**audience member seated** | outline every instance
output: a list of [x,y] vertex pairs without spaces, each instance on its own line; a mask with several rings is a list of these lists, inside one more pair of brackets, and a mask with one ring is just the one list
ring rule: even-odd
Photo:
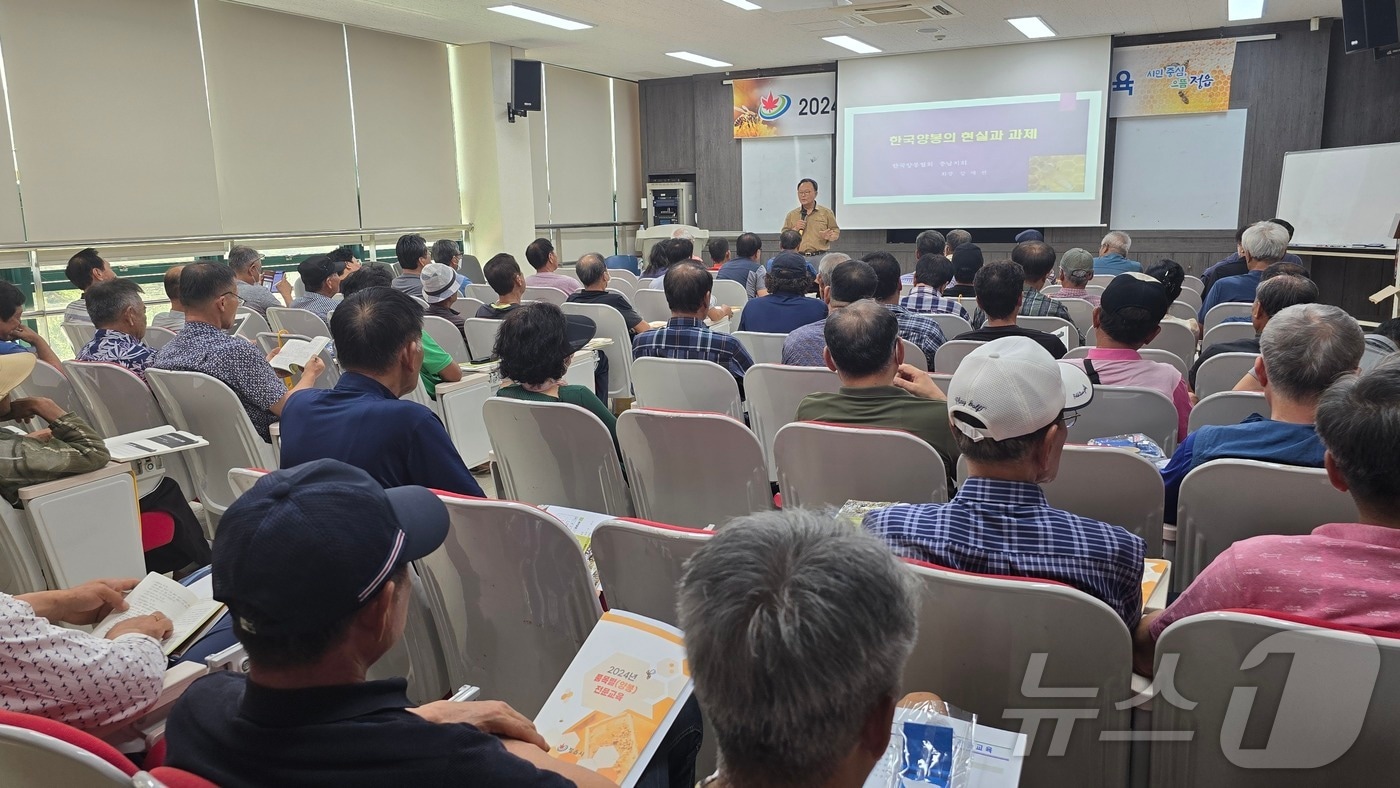
[[146,331],[146,308],[142,298],[141,288],[133,281],[124,279],[113,279],[100,282],[89,288],[85,297],[89,315],[97,329],[92,339],[77,352],[76,360],[88,362],[105,362],[123,366],[144,380],[146,368],[153,363],[155,351],[143,342]]
[[557,306],[544,302],[535,302],[515,311],[504,320],[498,333],[494,353],[501,361],[500,372],[503,380],[511,383],[499,389],[498,396],[535,402],[562,402],[581,407],[595,415],[608,429],[616,444],[616,418],[606,405],[606,389],[599,395],[583,386],[567,384],[564,379],[573,355],[578,352],[594,337],[596,327],[592,319],[577,315],[565,315]]
[[[946,234],[945,243],[944,255],[952,260],[953,256],[957,249],[964,245],[972,243],[972,237],[970,232],[962,229],[955,229]],[[971,277],[964,281],[971,282]]]
[[1124,231],[1111,231],[1102,238],[1099,256],[1093,260],[1093,267],[1096,275],[1117,275],[1123,273],[1142,273],[1144,269],[1141,263],[1126,258],[1131,248],[1132,238]]
[[179,278],[184,268],[184,265],[176,265],[167,270],[163,276],[163,288],[170,302],[169,310],[155,315],[151,321],[151,326],[177,332],[183,327],[185,322],[184,307],[180,297],[179,286]]
[[[461,368],[447,352],[433,340],[431,336],[425,333],[421,338],[423,361],[420,370],[420,378],[428,395],[435,399],[436,387],[439,383],[461,381],[463,374]],[[377,287],[391,287],[393,277],[387,268],[376,266],[362,268],[341,282],[341,295],[347,299],[354,294]]]
[[391,286],[395,289],[414,297],[422,298],[421,269],[431,262],[429,248],[424,238],[417,234],[402,235],[397,241],[395,249],[396,257],[401,273],[392,279]]
[[515,258],[507,253],[501,253],[492,257],[482,269],[488,283],[497,294],[498,300],[491,304],[486,304],[479,308],[474,317],[501,319],[520,306],[526,286],[526,281]]
[[678,612],[697,697],[718,743],[722,771],[707,788],[746,788],[750,786],[822,786],[826,788],[861,788],[888,746],[903,670],[916,641],[919,598],[915,578],[879,542],[825,515],[804,511],[752,514],[719,531],[688,561],[679,588]]
[[[230,249],[228,257],[228,266],[232,271],[237,283],[236,296],[241,305],[266,318],[266,309],[270,307],[289,307],[293,300],[293,286],[284,276],[276,282],[277,296],[262,282],[263,270],[261,262],[265,257],[260,252],[247,246],[235,246]],[[181,276],[183,282],[183,270]]]
[[1117,275],[1104,290],[1100,306],[1093,312],[1093,324],[1097,334],[1097,346],[1089,348],[1085,358],[1066,359],[1061,362],[1081,368],[1094,385],[1133,386],[1156,390],[1172,401],[1178,413],[1178,440],[1186,438],[1192,402],[1186,383],[1176,366],[1146,359],[1138,352],[1161,332],[1160,323],[1171,303],[1164,285],[1158,280],[1145,274],[1130,274]]
[[959,452],[950,430],[945,396],[925,371],[904,363],[904,348],[898,337],[898,324],[893,315],[872,300],[864,299],[835,311],[825,321],[824,331],[826,343],[824,353],[826,366],[837,374],[842,384],[838,393],[811,393],[803,399],[796,412],[797,420],[879,427],[909,432],[931,446],[939,453],[949,477],[949,490],[955,488],[956,462]]
[[1298,304],[1316,303],[1320,294],[1315,283],[1307,277],[1287,274],[1277,275],[1271,273],[1282,264],[1275,264],[1265,271],[1256,295],[1250,319],[1256,333],[1253,337],[1214,344],[1202,350],[1190,371],[1190,385],[1194,392],[1198,370],[1206,360],[1223,353],[1241,352],[1258,354],[1260,350],[1260,334],[1274,315],[1286,308]]
[[[715,275],[716,279],[735,281],[746,287],[746,294],[751,299],[757,297],[756,288],[749,291],[750,275],[762,268],[759,259],[762,249],[761,239],[755,233],[745,232],[737,238],[735,246],[735,255],[722,263]],[[724,239],[711,239],[711,255],[713,260],[713,244]],[[726,240],[725,245],[725,254],[728,255],[728,245]]]
[[20,353],[29,354],[51,365],[57,370],[62,371],[61,363],[46,339],[22,322],[25,299],[25,294],[9,282],[0,280],[0,356]]
[[647,258],[647,265],[641,273],[640,278],[654,278],[663,274],[670,263],[669,258],[669,239],[663,239],[655,242],[648,251]]
[[718,236],[709,240],[706,245],[706,251],[711,263],[710,268],[711,272],[717,274],[724,264],[730,260],[730,253],[728,240]]
[[982,250],[971,242],[958,245],[952,253],[948,255],[953,268],[954,283],[943,290],[943,296],[951,298],[975,298],[975,277],[984,264]]
[[181,275],[180,289],[186,306],[187,324],[171,341],[158,351],[152,369],[199,372],[222,381],[237,395],[254,428],[264,441],[270,441],[269,425],[279,418],[289,397],[312,388],[325,367],[319,356],[309,362],[296,386],[290,391],[257,348],[245,339],[224,333],[234,324],[240,300],[233,271],[229,267],[212,263],[197,263],[186,266]]
[[[1307,536],[1267,535],[1236,542],[1210,563],[1166,610],[1144,616],[1135,633],[1135,671],[1152,676],[1154,645],[1164,629],[1184,617],[1218,610],[1251,609],[1298,615],[1346,626],[1400,633],[1400,618],[1391,591],[1400,576],[1400,455],[1384,448],[1400,445],[1400,357],[1390,356],[1368,372],[1343,377],[1325,391],[1317,402],[1316,430],[1325,449],[1324,466],[1333,487],[1350,494],[1359,512],[1358,522],[1323,524]],[[1257,494],[1287,494],[1287,490],[1258,490]]]
[[1164,469],[1166,523],[1175,523],[1180,483],[1191,470],[1212,460],[1228,458],[1266,461],[1305,467],[1323,467],[1324,448],[1314,428],[1318,398],[1338,377],[1357,370],[1364,348],[1364,338],[1358,322],[1336,306],[1303,303],[1283,309],[1271,318],[1260,337],[1260,355],[1251,374],[1257,378],[1272,412],[1268,419],[1255,414],[1238,425],[1201,427],[1179,444]]
[[738,330],[785,334],[799,327],[823,319],[827,313],[826,305],[820,299],[809,299],[805,295],[814,283],[814,278],[810,276],[807,261],[800,255],[790,251],[778,254],[766,275],[764,288],[768,294],[747,302],[742,310]]
[[472,284],[471,280],[460,272],[462,254],[458,241],[450,239],[440,239],[432,245],[430,254],[433,262],[446,266],[452,270],[458,286],[457,295],[464,295],[466,286]]
[[1009,261],[999,261],[982,266],[975,278],[977,307],[988,316],[982,328],[960,335],[954,339],[988,342],[1005,337],[1024,337],[1032,339],[1043,347],[1057,360],[1068,352],[1063,342],[1053,334],[1035,329],[1020,327],[1016,321],[1024,292],[1023,271],[1019,264]]
[[328,252],[327,255],[332,261],[342,266],[343,274],[347,277],[357,271],[362,267],[362,263],[356,256],[356,252],[352,247],[342,245]]
[[740,384],[741,393],[744,374],[754,362],[746,348],[730,334],[713,331],[705,325],[705,318],[710,312],[712,276],[702,265],[686,262],[673,264],[666,280],[664,290],[672,316],[665,327],[637,335],[633,341],[633,359],[649,357],[708,360],[726,368]]
[[83,730],[100,732],[136,718],[159,699],[167,662],[160,642],[173,629],[170,619],[160,613],[132,617],[115,625],[104,638],[50,623],[59,621],[81,626],[98,623],[111,613],[129,608],[122,595],[136,586],[138,579],[95,580],[69,589],[43,591],[15,596],[0,592],[0,700],[0,708],[55,720]]
[[[901,277],[901,284],[907,287],[913,287],[916,283],[917,261],[927,256],[943,256],[946,248],[946,238],[939,232],[935,230],[925,230],[916,237],[915,259],[916,263],[916,272],[905,273]],[[939,290],[952,278],[951,268],[948,277],[944,284],[939,286]]]
[[68,262],[65,273],[69,281],[82,292],[80,296],[68,304],[63,313],[63,323],[79,325],[92,325],[85,299],[88,288],[96,283],[113,279],[116,275],[110,266],[97,252],[94,248],[88,247],[72,256]]
[[558,256],[551,242],[544,238],[538,238],[527,247],[525,254],[527,261],[536,272],[527,279],[526,284],[531,287],[552,287],[570,295],[581,287],[580,281],[556,272],[559,268]]
[[339,305],[333,298],[340,292],[340,285],[344,275],[344,267],[330,259],[328,255],[314,255],[301,262],[297,268],[304,288],[304,294],[293,301],[290,307],[308,310],[329,324],[331,312]]
[[849,255],[839,252],[829,252],[821,257],[818,264],[818,272],[816,278],[816,292],[820,298],[820,287],[829,286],[831,281],[831,274],[838,265],[852,259]]
[[[1063,305],[1041,293],[1055,264],[1056,254],[1053,248],[1041,241],[1025,241],[1013,248],[1011,256],[1013,261],[1022,266],[1025,277],[1022,302],[1018,314],[1024,316],[1053,316],[1072,322],[1068,309]],[[986,315],[979,309],[974,312],[972,322],[973,328],[980,328],[986,321]]]
[[1247,269],[1247,273],[1218,279],[1205,297],[1198,316],[1203,324],[1207,313],[1215,306],[1228,302],[1252,302],[1262,278],[1263,270],[1280,261],[1287,249],[1288,233],[1283,227],[1272,222],[1264,221],[1255,224],[1245,231],[1240,245]]
[[424,267],[420,278],[423,286],[423,298],[428,304],[425,314],[446,319],[453,324],[465,340],[465,318],[452,308],[459,297],[459,286],[456,272],[446,265],[439,263],[432,263]]
[[1029,241],[1042,242],[1045,240],[1042,232],[1034,229],[1026,229],[1017,234],[1014,238],[1014,242],[1018,244]]
[[632,335],[639,334],[650,329],[650,325],[639,315],[625,296],[618,292],[609,290],[608,286],[611,281],[611,275],[601,254],[595,253],[588,253],[580,257],[576,265],[576,272],[583,287],[567,297],[567,301],[574,303],[593,303],[607,305],[618,311]]
[[896,554],[963,571],[1037,578],[1063,582],[1107,603],[1131,630],[1140,616],[1145,541],[1124,529],[1050,507],[1039,485],[1055,479],[1073,411],[1088,405],[1093,390],[1081,368],[1059,363],[1027,337],[1009,337],[987,343],[969,355],[954,374],[947,393],[954,437],[968,465],[969,476],[950,503],[895,506],[866,514],[864,527],[887,541]]
[[367,682],[366,670],[402,639],[411,595],[409,565],[442,545],[450,523],[445,506],[431,491],[416,485],[385,490],[365,472],[333,460],[320,460],[265,476],[229,507],[220,523],[219,550],[213,562],[214,597],[228,605],[235,634],[247,653],[249,673],[217,672],[195,682],[176,703],[167,724],[167,764],[194,773],[221,786],[443,784],[534,786],[604,786],[612,784],[589,771],[552,758],[531,722],[504,704],[436,702],[412,708],[403,677]]
[[110,456],[103,440],[80,416],[65,411],[50,399],[41,397],[10,400],[9,394],[29,377],[36,363],[33,354],[17,353],[0,356],[0,420],[26,421],[36,416],[48,423],[45,429],[26,435],[0,429],[0,496],[12,505],[19,505],[18,490],[22,487],[101,469],[109,462]]
[[1372,367],[1381,359],[1400,350],[1400,318],[1391,318],[1380,323],[1373,329],[1367,333],[1365,339],[1366,345],[1361,364],[1363,371]]
[[1059,300],[1072,299],[1083,299],[1095,306],[1099,305],[1100,293],[1086,289],[1095,274],[1093,266],[1093,256],[1087,251],[1078,247],[1067,250],[1061,258],[1058,280],[1061,288],[1048,297]]
[[955,298],[947,298],[942,295],[944,289],[952,279],[953,271],[951,262],[940,253],[920,257],[917,261],[910,291],[899,302],[901,307],[912,313],[933,313],[952,314],[969,321],[969,313]]
[[[1245,225],[1238,228],[1235,237],[1237,247],[1235,253],[1207,268],[1200,277],[1206,291],[1201,295],[1205,296],[1219,279],[1245,274],[1248,270],[1241,245],[1243,236],[1251,225]],[[1283,219],[1275,218],[1267,221],[1283,226],[1291,242],[1294,231],[1293,225]],[[1302,259],[1293,253],[1285,253],[1280,260],[1302,266]]]
[[[873,268],[863,261],[848,260],[837,265],[830,274],[830,283],[821,285],[820,297],[828,306],[828,316],[845,307],[860,300],[873,298],[878,284],[878,278]],[[782,361],[783,365],[820,367],[826,365],[824,353],[826,345],[824,319],[791,331],[783,344]]]
[[[1147,267],[1145,273],[1161,282],[1165,286],[1168,297],[1173,303],[1177,301],[1183,289],[1186,275],[1185,269],[1172,259],[1162,259],[1157,263]],[[1188,319],[1174,316],[1169,313],[1162,318],[1162,323],[1175,323],[1187,328],[1198,338],[1200,335],[1200,324],[1194,316]]]
[[[694,257],[693,241],[687,231],[663,243],[666,254],[666,267],[658,271],[649,285],[650,289],[663,290],[665,277],[672,266],[682,262],[695,262],[703,266],[703,262]],[[713,307],[709,310],[708,317],[711,321],[717,321],[733,315],[733,309],[727,305],[720,307]],[[758,286],[758,296],[767,294],[761,281]],[[762,277],[761,273],[756,275]]]
[[289,400],[284,411],[281,438],[281,466],[287,469],[320,459],[334,459],[362,469],[384,487],[420,486],[484,498],[482,489],[469,472],[442,424],[434,413],[420,404],[400,399],[416,389],[425,355],[421,346],[423,311],[408,295],[389,287],[360,291],[345,300],[334,313],[330,327],[344,372],[334,388],[307,391]]
[[877,286],[874,299],[895,315],[898,321],[900,337],[911,342],[922,351],[931,366],[936,350],[947,340],[938,323],[928,316],[910,312],[899,305],[901,268],[899,263],[891,254],[884,252],[875,252],[866,255],[863,260],[872,267],[877,277]]

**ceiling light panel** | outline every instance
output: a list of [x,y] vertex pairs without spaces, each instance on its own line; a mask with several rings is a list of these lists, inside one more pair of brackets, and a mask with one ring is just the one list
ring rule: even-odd
[[564,30],[574,31],[592,28],[593,25],[565,18],[527,7],[513,4],[488,7],[489,10],[525,20],[547,25]]
[[1052,37],[1056,36],[1056,32],[1041,18],[1037,16],[1014,18],[1006,20],[1028,38],[1034,39]]
[[731,67],[731,63],[726,62],[689,52],[685,51],[678,51],[665,53],[669,56],[694,63],[710,67],[718,68]]

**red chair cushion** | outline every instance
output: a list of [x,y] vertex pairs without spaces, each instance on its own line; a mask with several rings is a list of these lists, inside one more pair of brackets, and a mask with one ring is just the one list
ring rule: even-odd
[[37,716],[4,710],[0,710],[0,724],[29,730],[54,738],[82,749],[100,758],[129,776],[133,776],[139,771],[134,763],[112,746],[90,734],[63,723]]
[[151,770],[150,774],[168,788],[217,788],[216,784],[209,781],[195,774],[172,767],[161,766]]
[[175,522],[172,516],[165,512],[154,511],[141,513],[141,535],[143,552],[152,550],[169,544],[173,539],[175,527]]

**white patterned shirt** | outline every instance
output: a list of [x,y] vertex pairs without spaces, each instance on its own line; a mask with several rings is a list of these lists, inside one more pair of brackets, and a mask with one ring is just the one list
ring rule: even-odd
[[9,594],[0,593],[0,708],[56,720],[81,729],[93,729],[132,719],[156,702],[161,690],[167,661],[157,640],[147,635],[131,633],[109,640],[55,625],[37,615],[29,604]]

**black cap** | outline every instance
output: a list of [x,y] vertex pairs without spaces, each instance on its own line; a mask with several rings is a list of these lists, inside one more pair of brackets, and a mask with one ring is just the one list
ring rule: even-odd
[[953,252],[952,261],[955,279],[960,282],[971,283],[983,264],[983,253],[979,246],[971,243],[966,243],[958,246]]
[[1143,309],[1160,318],[1165,316],[1171,304],[1164,284],[1156,278],[1140,273],[1124,273],[1115,276],[1105,288],[1100,299],[1100,306],[1105,313],[1115,313],[1122,309],[1131,307]]
[[335,460],[323,459],[268,474],[231,505],[221,519],[213,549],[212,578],[214,599],[226,603],[242,629],[258,635],[289,635],[315,630],[355,612],[376,594],[393,573],[408,562],[427,556],[443,543],[450,523],[446,507],[431,490],[416,485],[384,489],[366,471]]
[[565,314],[566,323],[565,332],[566,342],[571,352],[577,352],[596,336],[596,324],[591,318],[581,315]]
[[298,271],[305,288],[309,292],[319,291],[327,279],[336,274],[343,272],[346,263],[332,260],[328,254],[318,254],[307,258],[298,264]]
[[808,264],[806,259],[801,255],[795,252],[786,251],[788,252],[782,252],[773,258],[771,271],[786,270],[802,273],[808,272]]

